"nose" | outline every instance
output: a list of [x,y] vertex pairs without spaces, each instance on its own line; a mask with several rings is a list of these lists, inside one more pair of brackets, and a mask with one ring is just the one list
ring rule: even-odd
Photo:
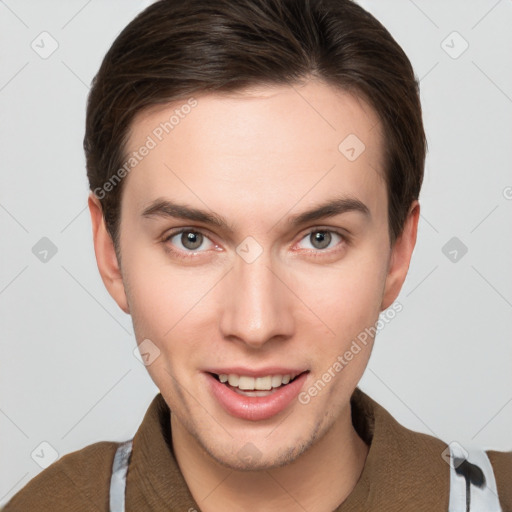
[[294,329],[293,306],[294,295],[287,286],[285,273],[282,266],[272,264],[271,257],[264,252],[254,261],[248,262],[237,255],[232,269],[223,281],[220,329],[225,339],[237,340],[253,348],[260,348],[272,340],[284,340],[292,336]]

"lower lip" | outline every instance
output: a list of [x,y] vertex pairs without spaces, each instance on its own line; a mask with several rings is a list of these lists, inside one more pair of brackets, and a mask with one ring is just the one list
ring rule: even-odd
[[269,395],[261,397],[257,397],[245,396],[237,393],[208,373],[205,374],[208,380],[212,393],[223,408],[231,415],[246,420],[255,421],[268,419],[276,415],[286,409],[289,404],[296,398],[300,391],[307,376],[307,371],[300,375],[292,382],[277,389]]

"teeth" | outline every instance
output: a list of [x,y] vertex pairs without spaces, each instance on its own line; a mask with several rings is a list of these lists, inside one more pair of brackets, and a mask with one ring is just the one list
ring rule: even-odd
[[238,387],[243,390],[254,390],[255,388],[255,377],[241,376],[238,379]]
[[271,376],[267,376],[265,377],[261,377],[255,378],[255,380],[254,389],[259,390],[270,390],[272,387],[272,378]]
[[260,391],[270,390],[289,383],[292,378],[291,374],[283,375],[270,375],[256,378],[248,376],[231,374],[220,374],[219,379],[222,384],[228,382],[231,386],[236,387],[242,390],[262,390]]
[[228,377],[228,381],[231,386],[238,387],[239,381],[239,376],[232,374],[231,373]]
[[273,387],[277,387],[281,385],[282,383],[282,376],[280,375],[276,375],[271,377],[271,386]]

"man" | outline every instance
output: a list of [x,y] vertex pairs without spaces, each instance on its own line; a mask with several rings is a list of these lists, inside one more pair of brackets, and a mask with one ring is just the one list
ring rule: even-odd
[[512,453],[470,451],[404,428],[357,387],[370,357],[381,312],[394,311],[416,241],[426,144],[417,84],[409,60],[384,27],[362,8],[348,0],[160,0],[144,11],[118,36],[105,58],[90,90],[84,146],[91,192],[89,202],[97,264],[105,286],[121,309],[132,316],[135,334],[151,377],[160,390],[133,439],[124,443],[102,442],[65,456],[36,477],[10,501],[4,510],[122,510],[281,511],[512,510]]

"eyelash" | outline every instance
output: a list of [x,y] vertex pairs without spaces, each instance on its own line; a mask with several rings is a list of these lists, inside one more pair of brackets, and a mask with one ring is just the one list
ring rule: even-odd
[[[189,228],[181,228],[167,234],[162,241],[166,250],[175,256],[182,259],[188,259],[199,253],[207,251],[182,251],[171,248],[169,242],[174,237],[185,232],[189,232],[202,234],[206,238],[212,243],[215,244],[201,229]],[[330,228],[316,227],[311,229],[300,238],[300,241],[314,233],[320,232],[333,233],[339,236],[342,240],[336,245],[350,245],[350,238],[345,234],[337,230]],[[321,257],[326,254],[330,254],[340,249],[332,248],[330,249],[319,250],[306,249],[307,252],[315,257]]]

